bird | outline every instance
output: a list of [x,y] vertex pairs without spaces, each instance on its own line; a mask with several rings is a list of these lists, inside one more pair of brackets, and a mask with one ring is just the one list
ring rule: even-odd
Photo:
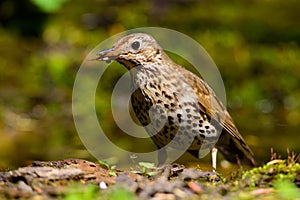
[[216,157],[217,151],[221,152],[225,159],[233,163],[244,164],[255,166],[256,164],[253,153],[238,130],[226,108],[216,95],[212,88],[201,78],[172,60],[158,43],[151,35],[144,33],[131,33],[119,39],[111,48],[103,50],[97,53],[95,60],[108,62],[116,61],[122,65],[130,71],[131,83],[134,90],[131,96],[131,104],[134,112],[141,125],[144,126],[150,137],[158,148],[158,165],[162,165],[166,161],[167,153],[163,147],[171,142],[174,148],[179,148],[188,145],[186,151],[197,158],[201,157],[201,151],[210,151],[212,154],[212,167],[216,170]]

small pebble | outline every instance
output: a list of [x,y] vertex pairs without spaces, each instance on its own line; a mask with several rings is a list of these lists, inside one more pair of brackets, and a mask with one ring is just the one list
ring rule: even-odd
[[17,187],[18,189],[26,191],[32,193],[33,192],[32,188],[23,181],[19,181],[17,185]]
[[198,184],[194,182],[190,182],[187,184],[192,191],[198,194],[204,193],[203,192],[203,191],[202,187]]
[[253,190],[251,193],[254,195],[262,195],[270,193],[274,191],[274,189],[270,188],[261,188],[259,189]]
[[99,184],[99,188],[103,190],[107,189],[107,186],[105,182],[101,181]]

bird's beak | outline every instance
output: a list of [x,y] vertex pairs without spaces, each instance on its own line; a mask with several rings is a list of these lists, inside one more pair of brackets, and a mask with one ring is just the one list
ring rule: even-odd
[[97,53],[97,57],[94,59],[91,60],[96,60],[110,62],[112,60],[114,60],[119,56],[118,53],[115,52],[114,48],[110,48],[110,49],[103,50]]

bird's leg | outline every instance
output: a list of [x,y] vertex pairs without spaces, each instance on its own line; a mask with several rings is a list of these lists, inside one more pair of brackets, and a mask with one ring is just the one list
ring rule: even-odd
[[167,158],[167,153],[165,148],[162,148],[158,149],[158,166],[161,167],[165,162]]
[[218,152],[217,148],[213,147],[211,151],[212,163],[213,172],[216,172],[217,158],[217,150]]

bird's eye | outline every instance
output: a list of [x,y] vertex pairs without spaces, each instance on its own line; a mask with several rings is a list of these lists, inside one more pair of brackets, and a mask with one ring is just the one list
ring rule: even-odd
[[140,42],[136,41],[132,43],[131,46],[134,50],[135,50],[139,49],[140,45]]

